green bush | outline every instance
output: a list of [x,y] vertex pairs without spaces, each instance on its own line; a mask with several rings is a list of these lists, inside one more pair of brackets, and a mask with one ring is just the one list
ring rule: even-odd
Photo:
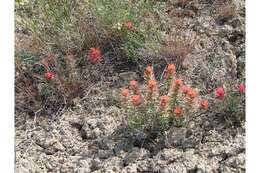
[[[123,1],[112,0],[108,1],[104,0],[92,0],[91,4],[96,13],[107,27],[119,33],[121,37],[120,36],[121,48],[125,53],[130,60],[136,60],[136,57],[138,57],[138,49],[144,48],[151,51],[155,51],[159,48],[158,41],[160,36],[159,32],[150,26],[146,24],[144,19],[146,14],[154,12],[156,8],[156,1],[148,0],[149,1],[143,0],[121,0]],[[131,22],[131,26],[127,25]]]
[[[150,51],[155,51],[159,48],[158,42],[160,35],[158,31],[145,22],[145,15],[148,13],[153,13],[157,7],[156,1],[148,1],[144,0],[134,1],[125,0],[121,1],[113,0],[108,1],[104,0],[91,0],[87,1],[75,0],[34,0],[30,1],[16,1],[16,20],[18,26],[32,34],[33,38],[37,41],[40,46],[40,49],[46,52],[56,52],[65,54],[69,52],[77,52],[94,47],[111,48],[111,45],[122,50],[130,60],[135,60],[138,55],[138,49],[144,48]],[[131,22],[133,26],[130,28],[126,26],[127,22]]]
[[73,55],[68,55],[64,56],[52,54],[47,54],[42,58],[25,53],[21,53],[23,54],[16,55],[15,65],[16,69],[16,92],[19,104],[16,105],[16,107],[25,108],[31,112],[34,112],[40,109],[52,113],[56,113],[57,109],[61,106],[65,104],[66,106],[70,105],[71,101],[81,93],[82,89],[82,85],[81,81],[80,76],[77,72],[76,67],[76,61]]
[[89,3],[87,1],[75,0],[32,0],[27,2],[23,1],[23,3],[16,3],[16,19],[18,27],[20,27],[31,34],[32,34],[33,38],[39,42],[43,51],[50,52],[61,52],[65,54],[68,52],[80,51],[84,48],[88,48],[93,47],[100,44],[103,36],[103,27],[99,25],[92,13],[89,7]]

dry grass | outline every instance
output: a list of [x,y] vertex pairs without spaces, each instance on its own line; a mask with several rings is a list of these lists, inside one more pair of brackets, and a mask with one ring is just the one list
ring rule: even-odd
[[162,45],[160,52],[167,60],[167,61],[172,62],[175,64],[178,69],[180,69],[182,66],[183,61],[186,59],[189,54],[191,54],[194,48],[196,40],[196,37],[183,37],[177,36],[177,33],[174,33],[170,35],[168,40],[165,45]]
[[218,2],[218,4],[216,6],[216,11],[218,20],[222,23],[230,19],[231,18],[235,17],[237,15],[237,11],[236,6],[233,1],[221,1],[223,2]]
[[184,8],[190,3],[194,1],[195,0],[175,0],[174,3],[175,5],[180,7]]

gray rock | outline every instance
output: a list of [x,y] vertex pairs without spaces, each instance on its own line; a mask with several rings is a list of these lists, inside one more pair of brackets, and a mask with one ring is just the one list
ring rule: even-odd
[[169,147],[173,146],[177,147],[178,146],[182,146],[183,142],[184,143],[186,136],[187,129],[185,128],[181,128],[173,127],[168,131],[167,135],[166,144]]
[[170,164],[166,166],[166,167],[162,169],[162,173],[187,173],[187,169],[186,169],[185,165],[184,165],[181,163],[177,163],[173,164]]
[[80,173],[88,173],[92,172],[91,169],[91,159],[86,159],[82,160],[79,160],[78,165],[75,171],[79,172]]
[[160,157],[160,159],[168,161],[174,161],[181,157],[183,153],[183,152],[177,149],[163,149],[163,151],[157,155],[161,156]]
[[101,159],[106,159],[114,155],[113,151],[111,150],[99,150],[98,153],[98,157]]
[[124,165],[127,165],[133,162],[141,159],[148,158],[150,154],[149,151],[148,151],[144,149],[137,148],[133,148],[132,151],[133,152],[128,153],[124,159],[123,158]]
[[239,168],[243,170],[245,170],[245,153],[238,153],[240,154],[231,157],[226,160],[222,163],[225,165],[232,168]]

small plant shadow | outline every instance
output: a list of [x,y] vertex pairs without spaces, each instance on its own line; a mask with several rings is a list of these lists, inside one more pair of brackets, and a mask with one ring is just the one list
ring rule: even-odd
[[165,148],[165,142],[164,144],[163,136],[153,134],[151,135],[147,135],[143,133],[134,133],[126,126],[119,126],[112,134],[103,138],[98,139],[102,141],[111,140],[114,142],[114,146],[111,148],[115,156],[116,156],[122,152],[120,151],[128,152],[128,153],[132,152],[134,148],[136,148],[145,149],[149,151],[149,156],[152,157],[154,156],[164,148]]

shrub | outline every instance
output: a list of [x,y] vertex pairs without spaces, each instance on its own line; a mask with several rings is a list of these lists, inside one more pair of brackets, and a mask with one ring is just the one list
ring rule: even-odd
[[77,52],[94,46],[101,45],[102,41],[106,39],[106,35],[107,31],[98,21],[93,14],[91,9],[90,9],[88,1],[74,0],[33,0],[29,1],[22,1],[22,3],[17,1],[16,6],[16,20],[18,28],[21,28],[25,31],[30,33],[34,39],[38,43],[41,50],[47,52],[56,52],[65,54],[69,52]]
[[111,33],[116,34],[114,35],[119,35],[117,42],[117,44],[120,44],[120,48],[126,55],[130,60],[136,60],[135,58],[138,54],[138,49],[143,48],[148,49],[155,52],[158,46],[158,41],[159,33],[151,28],[144,22],[145,14],[152,12],[156,7],[156,1],[150,0],[149,1],[143,0],[126,1],[126,0],[122,1],[112,0],[108,1],[104,0],[91,0],[91,8],[95,10],[95,13],[106,26],[112,30]]
[[[35,57],[31,57],[25,54],[22,54],[21,57],[15,59],[15,66],[16,70],[15,77],[15,86],[16,104],[16,108],[23,111],[24,110],[31,112],[34,112],[40,109],[43,104],[40,95],[33,79],[33,73],[26,70],[30,65],[31,67],[31,59],[35,60],[37,58]],[[26,59],[27,64],[23,63],[23,59],[27,58]]]
[[135,60],[139,48],[145,48],[153,51],[157,49],[158,45],[157,39],[159,36],[158,32],[149,26],[144,21],[144,15],[154,10],[156,1],[148,1],[144,0],[136,1],[122,1],[112,0],[108,1],[102,0],[94,0],[88,1],[74,0],[70,1],[66,0],[33,0],[31,1],[17,1],[16,6],[16,20],[18,27],[31,34],[40,49],[46,52],[61,52],[65,54],[69,52],[79,52],[82,50],[88,49],[94,46],[101,46],[107,49],[114,51],[114,49],[119,47],[122,51],[131,60]]
[[202,110],[208,110],[208,104],[207,100],[201,100],[198,95],[198,92],[194,89],[184,84],[183,80],[177,78],[174,64],[169,64],[166,71],[165,75],[165,79],[160,83],[155,79],[152,66],[147,67],[144,73],[145,82],[144,86],[139,86],[138,82],[134,80],[130,81],[129,86],[122,89],[121,95],[122,99],[123,107],[127,113],[128,124],[131,129],[140,131],[148,133],[157,133],[162,132],[168,129],[171,125],[178,126],[185,126],[188,121],[192,118],[192,114],[197,111]]
[[245,119],[245,85],[242,83],[238,85],[226,88],[220,87],[218,87],[215,91],[215,95],[216,99],[214,109],[217,114],[221,115],[225,119],[226,125],[230,126],[231,125],[240,125],[241,121]]
[[42,59],[34,57],[30,60],[28,55],[16,57],[16,93],[24,96],[19,100],[25,104],[21,106],[25,108],[32,112],[41,109],[50,113],[55,113],[60,106],[69,106],[73,98],[79,96],[82,90],[82,84],[80,76],[77,71],[76,66],[76,60],[75,56],[71,54],[67,54],[66,56],[52,54],[50,53],[46,55]]

